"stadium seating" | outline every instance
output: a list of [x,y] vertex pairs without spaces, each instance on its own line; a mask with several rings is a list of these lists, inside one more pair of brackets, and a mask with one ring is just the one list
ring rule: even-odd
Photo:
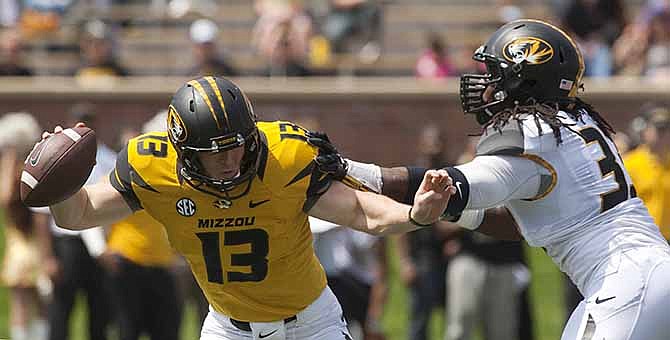
[[[134,75],[184,75],[192,62],[189,47],[188,30],[190,22],[201,16],[196,9],[179,18],[173,18],[143,2],[136,0],[123,5],[116,5],[104,12],[97,11],[82,1],[70,9],[60,31],[29,39],[26,48],[26,62],[40,74],[65,75],[73,73],[79,63],[78,48],[78,29],[85,19],[97,17],[118,26],[118,41],[116,50],[122,64]],[[355,57],[343,56],[336,60],[342,61],[357,74],[384,75],[412,75],[416,59],[425,45],[425,34],[430,31],[442,34],[452,51],[470,50],[483,40],[500,24],[496,7],[493,0],[386,0],[383,4],[382,56],[379,61],[371,65],[360,64]],[[251,36],[256,17],[250,0],[217,0],[217,6],[200,9],[220,25],[219,44],[243,74],[257,74],[264,66],[262,58],[256,55],[250,45]],[[547,19],[552,17],[551,8],[547,1],[517,0],[528,17]],[[643,0],[634,0],[626,3],[637,7]]]

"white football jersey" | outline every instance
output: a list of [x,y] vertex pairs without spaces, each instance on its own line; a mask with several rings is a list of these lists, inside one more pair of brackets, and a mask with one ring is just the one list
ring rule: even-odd
[[[608,273],[617,262],[609,258],[619,250],[631,247],[668,246],[640,198],[636,197],[632,183],[613,142],[602,132],[587,114],[577,121],[564,112],[559,112],[559,118],[571,128],[561,127],[562,144],[558,145],[552,130],[546,122],[529,117],[507,124],[501,133],[492,130],[482,136],[478,149],[478,154],[518,154],[547,168],[547,173],[540,182],[541,193],[533,198],[507,200],[505,204],[516,220],[523,236],[531,246],[543,247],[562,271],[568,274],[584,294],[589,292],[588,283]],[[478,185],[471,182],[471,187]]]

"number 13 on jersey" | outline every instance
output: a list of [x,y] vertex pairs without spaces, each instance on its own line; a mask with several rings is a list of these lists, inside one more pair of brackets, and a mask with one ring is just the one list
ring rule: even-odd
[[[224,273],[227,282],[256,282],[264,280],[267,275],[268,268],[269,238],[267,232],[262,229],[254,228],[256,229],[239,230],[220,232],[205,232],[195,233],[201,242],[203,254],[207,271],[208,282],[224,284]],[[249,244],[250,252],[244,253],[234,253],[230,254],[230,262],[232,266],[236,266],[249,267],[248,271],[243,272],[239,271],[228,271],[224,272],[221,256],[221,248],[220,240],[223,235],[223,246],[232,246]]]

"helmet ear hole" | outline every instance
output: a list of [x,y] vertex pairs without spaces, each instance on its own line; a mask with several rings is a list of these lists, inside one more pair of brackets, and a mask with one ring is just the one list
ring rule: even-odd
[[236,96],[232,90],[228,89],[227,91],[231,96],[233,99],[234,100],[238,99],[236,97]]
[[190,112],[195,112],[195,109],[194,100],[191,99],[189,102],[189,108]]
[[561,64],[564,64],[565,62],[565,60],[563,48],[561,45],[559,48],[559,59]]

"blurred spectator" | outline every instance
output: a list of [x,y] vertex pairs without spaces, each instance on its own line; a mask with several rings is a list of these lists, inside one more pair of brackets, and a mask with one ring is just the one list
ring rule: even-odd
[[625,133],[622,131],[617,131],[615,135],[614,136],[613,141],[615,144],[620,155],[624,155],[629,151],[631,150],[631,140],[629,136]]
[[[529,287],[530,273],[524,262],[524,252],[521,243],[517,241],[501,241],[477,232],[463,230],[463,236],[460,241],[460,252],[451,259],[447,271],[447,329],[446,340],[467,340],[472,338],[475,330],[481,322],[484,340],[511,340],[525,338],[532,338],[531,330],[530,320],[523,320],[522,311],[524,300],[524,291]],[[516,223],[504,206],[487,210],[484,222],[497,226]],[[472,138],[465,151],[458,160],[456,164],[462,164],[474,158],[477,139]]]
[[653,16],[650,23],[650,28],[649,46],[646,55],[646,65],[644,71],[644,75],[650,77],[660,79],[666,79],[670,78],[670,7]]
[[333,224],[329,222],[310,217],[310,224],[314,237],[314,244],[315,252],[326,272],[328,284],[339,301],[351,332],[354,339],[369,340],[384,340],[385,336],[381,327],[381,320],[384,310],[388,288],[387,283],[387,268],[386,245],[385,239],[377,237]]
[[135,125],[126,124],[122,124],[118,133],[118,136],[115,142],[112,146],[114,151],[119,151],[126,146],[128,140],[135,137],[139,135],[140,133]]
[[633,118],[630,122],[627,130],[630,138],[630,150],[636,149],[639,146],[644,143],[650,143],[653,136],[649,134],[651,133],[655,136],[655,130],[651,129],[647,129],[651,113],[658,108],[658,105],[652,102],[649,102],[642,105],[639,115]]
[[17,24],[20,13],[20,2],[17,0],[0,0],[0,27],[13,27]]
[[418,78],[428,78],[432,79],[443,78],[456,75],[456,73],[454,68],[450,61],[448,48],[443,39],[438,33],[432,32],[427,34],[426,39],[427,45],[427,50],[422,53],[416,64],[415,73]]
[[[443,254],[443,248],[445,244],[445,238],[437,228],[423,228],[410,233],[399,235],[397,245],[400,266],[399,270],[402,281],[409,288],[410,306],[410,325],[408,332],[407,339],[414,340],[427,340],[430,321],[433,309],[439,306],[445,299],[445,277],[447,262]],[[440,167],[450,163],[444,154],[445,148],[444,136],[435,123],[425,126],[421,132],[418,150],[417,166],[432,168]]]
[[286,77],[303,77],[312,75],[312,72],[305,66],[303,58],[295,54],[291,44],[289,27],[288,24],[281,24],[277,27],[279,35],[280,33],[278,44],[269,56],[268,65],[263,74],[271,77],[275,76]]
[[670,241],[670,110],[662,106],[649,110],[647,124],[643,135],[642,144],[628,153],[624,159],[624,163],[630,175],[638,197],[643,200],[653,218],[666,239]]
[[81,81],[93,81],[103,79],[109,79],[109,77],[124,76],[128,74],[126,70],[118,63],[117,58],[114,52],[114,38],[112,30],[107,24],[100,20],[96,19],[85,23],[80,42],[80,51],[81,55],[80,66],[76,71],[75,76]]
[[521,7],[516,4],[516,1],[512,0],[497,0],[496,5],[498,8],[498,16],[499,24],[502,25],[508,22],[524,18],[524,13]]
[[[104,271],[98,259],[105,249],[105,238],[104,231],[101,227],[80,231],[73,231],[59,228],[51,218],[50,222],[55,256],[58,262],[59,274],[54,283],[53,297],[49,307],[49,340],[65,340],[70,339],[70,318],[72,314],[75,300],[80,292],[85,295],[88,309],[88,339],[107,340],[107,328],[110,322],[111,308],[108,294],[109,288],[104,277]],[[104,144],[98,140],[96,163],[90,175],[87,183],[93,183],[108,175],[115,165],[116,153]],[[69,122],[65,126],[71,126],[78,122],[83,122],[94,130],[98,127],[95,113],[92,106],[88,104],[77,104],[71,109]],[[37,208],[40,213],[49,214],[49,208]]]
[[107,248],[100,258],[111,280],[114,299],[117,309],[116,314],[119,325],[120,340],[138,340],[144,332],[153,340],[178,340],[181,316],[175,280],[170,270],[175,258],[162,225],[149,216],[146,212],[140,211],[128,218],[111,226]]
[[[447,340],[470,340],[481,322],[483,339],[492,340],[509,340],[520,339],[521,310],[522,294],[529,284],[530,274],[523,261],[523,247],[519,241],[499,241],[478,232],[465,231],[461,243],[461,252],[450,260],[447,276]],[[501,224],[506,223],[514,223],[504,207],[488,210],[485,223]],[[530,330],[529,324],[524,329]]]
[[142,131],[148,132],[159,131],[167,131],[167,118],[168,110],[161,110],[155,114],[152,118],[145,122],[142,126]]
[[642,9],[637,21],[627,26],[624,32],[614,45],[614,54],[615,62],[621,73],[633,75],[645,75],[661,79],[667,79],[670,74],[670,38],[670,1],[664,0],[648,6]]
[[60,27],[62,18],[69,7],[73,4],[74,0],[22,0],[21,5],[20,26],[23,33],[28,36],[36,36],[48,33],[56,32]]
[[237,76],[238,74],[235,69],[224,56],[219,53],[216,41],[219,33],[219,28],[212,20],[206,19],[200,19],[193,22],[190,27],[190,39],[193,44],[193,52],[195,59],[195,64],[189,72],[188,76],[203,76],[207,75],[228,76]]
[[301,0],[256,0],[255,8],[259,18],[254,28],[252,40],[252,44],[261,57],[265,59],[270,66],[265,73],[271,75],[298,76],[307,75],[308,72],[304,65],[308,54],[309,41],[312,34],[312,21],[306,14]]
[[4,212],[5,240],[6,247],[0,276],[2,283],[9,288],[9,299],[10,313],[9,322],[10,338],[14,340],[46,340],[47,334],[46,309],[39,291],[40,286],[49,281],[45,277],[48,264],[54,262],[49,250],[48,221],[45,217],[32,213],[20,200],[20,179],[23,163],[41,132],[37,122],[32,116],[26,113],[10,113],[0,118],[0,126],[4,127],[0,140],[0,182],[2,189],[0,193],[0,205]]
[[622,31],[626,23],[624,5],[622,0],[572,0],[561,20],[564,27],[575,37],[583,52],[586,65],[585,76],[603,77],[610,76],[613,72],[613,65],[611,47]]
[[22,65],[21,56],[22,39],[17,29],[8,29],[0,32],[0,76],[28,76],[32,75],[31,70]]
[[379,50],[381,29],[381,9],[379,4],[374,0],[331,0],[329,13],[325,20],[322,29],[323,34],[329,39],[335,52],[341,53],[350,51],[351,44],[356,41],[360,42],[360,46],[368,46],[367,49],[374,45],[373,49]]

